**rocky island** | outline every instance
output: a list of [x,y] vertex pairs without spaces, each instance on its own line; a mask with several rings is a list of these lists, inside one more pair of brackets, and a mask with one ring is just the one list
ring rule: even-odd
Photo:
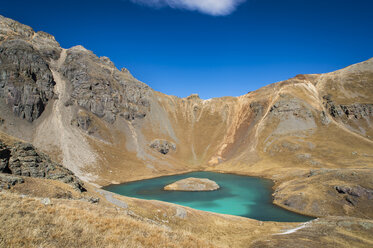
[[164,187],[164,190],[173,191],[213,191],[219,189],[220,187],[217,183],[209,179],[205,178],[195,178],[191,177],[189,178],[183,179],[175,182]]

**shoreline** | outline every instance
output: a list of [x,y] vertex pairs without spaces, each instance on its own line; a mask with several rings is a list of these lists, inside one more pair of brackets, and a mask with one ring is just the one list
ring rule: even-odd
[[[272,192],[271,197],[272,197],[271,202],[271,204],[275,206],[283,209],[303,216],[312,218],[316,219],[322,217],[328,217],[326,216],[316,216],[300,211],[287,207],[274,201],[273,194],[276,188],[276,186],[278,182],[268,176],[262,176],[246,174],[243,172],[233,172],[235,171],[226,172],[222,170],[215,170],[207,169],[205,170],[190,170],[176,173],[172,173],[166,174],[160,176],[148,177],[141,179],[137,179],[116,184],[110,184],[103,186],[100,187],[100,189],[105,190],[110,191],[106,189],[107,187],[114,186],[123,185],[128,183],[137,182],[145,180],[149,180],[159,178],[171,176],[181,175],[196,172],[210,172],[224,174],[228,174],[242,176],[251,177],[268,180],[271,181],[272,184],[270,188]],[[241,216],[233,215],[231,216],[235,216],[250,219],[255,220],[257,220],[252,218]],[[134,197],[130,197],[135,199],[148,200]],[[171,202],[163,201],[162,202],[170,203]],[[177,204],[175,205],[177,205],[185,207],[185,206]],[[217,213],[213,212],[216,214],[220,214],[221,213]],[[123,195],[123,196],[128,197],[130,196],[127,196]],[[203,211],[206,212],[210,212],[208,211]],[[292,223],[294,222],[290,222],[288,223]],[[297,223],[299,222],[295,222],[293,223]],[[174,204],[176,203],[171,203]],[[202,211],[204,210],[199,210]],[[281,223],[283,222],[278,222]]]

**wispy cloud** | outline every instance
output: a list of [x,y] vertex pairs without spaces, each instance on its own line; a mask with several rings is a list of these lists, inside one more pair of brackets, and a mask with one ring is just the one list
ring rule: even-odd
[[247,0],[129,0],[135,3],[144,5],[152,7],[163,7],[168,6],[172,8],[184,9],[194,11],[198,11],[207,14],[217,16],[228,15],[235,11],[238,6]]

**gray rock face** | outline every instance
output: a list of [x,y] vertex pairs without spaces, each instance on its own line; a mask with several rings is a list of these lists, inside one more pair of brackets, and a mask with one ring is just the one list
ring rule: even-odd
[[42,31],[36,32],[30,27],[8,18],[6,18],[0,15],[0,42],[7,40],[16,40],[21,39],[28,42],[37,50],[42,54],[42,56],[48,59],[58,59],[60,55],[61,49],[58,42],[55,40],[54,36],[51,35]]
[[4,99],[6,104],[13,110],[14,114],[31,122],[38,118],[44,110],[47,103],[54,95],[53,91],[54,83],[52,74],[47,63],[40,53],[33,48],[30,44],[22,40],[7,40],[0,44],[0,98]]
[[83,183],[69,170],[50,160],[48,156],[41,152],[37,152],[31,144],[23,143],[19,142],[10,147],[0,141],[0,172],[10,174],[17,176],[25,176],[58,180],[71,185],[77,190],[84,191]]
[[330,115],[334,117],[335,118],[347,117],[348,118],[360,119],[368,117],[373,117],[373,104],[353,103],[355,104],[347,105],[336,105],[332,100],[330,95],[327,95],[323,97],[324,101],[324,104]]
[[58,58],[62,49],[58,45],[53,36],[41,31],[36,33],[29,27],[7,18],[0,16],[0,96],[16,115],[31,122],[38,118],[44,110],[47,103],[53,96],[54,80],[48,64],[48,60]]
[[307,108],[306,108],[300,100],[296,98],[293,98],[289,96],[282,96],[279,101],[278,101],[272,106],[270,110],[271,114],[282,117],[283,118],[286,116],[283,114],[290,114],[299,118],[310,119],[308,118],[313,118],[312,112]]
[[175,151],[176,149],[176,144],[173,143],[166,140],[163,140],[157,139],[153,141],[152,141],[150,145],[151,148],[156,150],[161,153],[165,155],[171,150]]
[[104,57],[99,58],[91,52],[80,46],[78,46],[68,50],[66,59],[61,69],[63,74],[71,84],[72,88],[71,97],[71,101],[75,103],[79,106],[89,111],[108,122],[113,123],[119,114],[128,120],[131,120],[144,118],[148,112],[150,107],[149,98],[151,95],[151,89],[146,85],[138,81],[125,72],[120,72],[108,58]]
[[27,26],[8,18],[6,18],[0,15],[0,42],[6,39],[10,36],[17,38],[20,38],[31,39],[34,33],[33,29],[31,27]]
[[56,60],[60,57],[60,52],[61,54],[62,49],[59,45],[59,43],[55,40],[54,36],[51,35],[42,31],[38,31],[40,32],[35,33],[32,40],[31,39],[31,43],[35,49],[37,49],[44,58]]
[[[44,110],[47,103],[54,95],[53,88],[55,84],[49,66],[52,60],[57,60],[60,56],[62,49],[53,36],[42,31],[34,32],[32,28],[7,18],[0,16],[0,100],[3,99],[16,115],[31,122],[38,118]],[[138,81],[126,70],[119,71],[107,57],[99,58],[91,52],[80,46],[68,49],[66,59],[60,68],[54,68],[60,71],[67,82],[68,94],[72,97],[65,103],[66,107],[76,105],[92,113],[110,123],[114,123],[119,115],[130,121],[143,118],[148,114],[150,107],[150,98],[153,92],[148,86]],[[88,119],[78,119],[78,126],[86,130],[90,124]]]
[[269,116],[276,118],[280,121],[274,133],[283,135],[286,134],[291,134],[314,130],[317,126],[316,124],[314,115],[312,111],[313,108],[306,102],[300,99],[288,94],[280,94],[279,99],[272,105],[270,109]]

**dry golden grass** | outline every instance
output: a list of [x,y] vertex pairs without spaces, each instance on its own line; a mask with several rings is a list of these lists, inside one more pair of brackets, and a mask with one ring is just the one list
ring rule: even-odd
[[60,181],[40,178],[23,177],[25,182],[21,184],[17,184],[10,189],[10,192],[37,197],[65,198],[79,198],[90,195],[92,194],[87,193],[81,193],[73,189],[71,186]]
[[[373,183],[371,179],[373,175],[373,170],[367,169],[324,170],[315,170],[314,175],[310,176],[308,175],[279,183],[276,187],[278,191],[274,199],[275,203],[290,210],[309,214],[315,216],[350,216],[368,219],[373,219],[373,210],[371,206],[371,202],[370,197],[361,192],[359,197],[349,196],[353,203],[348,202],[345,198],[349,195],[338,193],[335,187],[337,186],[362,187],[366,189],[373,189]],[[294,203],[287,206],[283,203],[289,200]]]
[[0,220],[0,246],[3,247],[215,247],[212,243],[206,240],[200,239],[188,232],[171,230],[165,226],[152,224],[132,218],[122,211],[114,208],[104,208],[87,202],[75,200],[64,200],[52,199],[50,205],[45,205],[37,198],[22,197],[12,194],[4,192],[0,194],[0,207],[1,211]]
[[[50,180],[25,178],[25,183],[17,185],[9,191],[0,192],[0,247],[252,247],[291,247],[296,242],[307,247],[307,240],[313,240],[312,244],[316,244],[321,247],[332,247],[336,244],[340,247],[348,247],[351,243],[359,247],[369,247],[373,242],[369,234],[373,227],[373,221],[346,217],[322,218],[300,231],[287,235],[278,235],[301,224],[298,223],[286,223],[264,222],[238,217],[205,212],[183,207],[186,212],[186,218],[180,218],[175,216],[177,205],[163,202],[143,200],[116,195],[114,197],[129,204],[127,209],[119,208],[108,202],[102,196],[98,204],[93,204],[83,199],[89,196],[98,196],[91,185],[87,185],[88,192],[83,194],[73,193],[74,199],[55,199],[56,193],[71,190],[70,186]],[[43,197],[50,197],[51,203],[47,205],[42,203]]]
[[[16,185],[11,190],[0,193],[0,222],[2,226],[0,230],[1,239],[0,247],[132,247],[245,247],[254,240],[263,236],[274,234],[293,227],[297,224],[288,223],[263,222],[240,217],[210,213],[181,206],[186,212],[185,218],[180,218],[176,216],[178,205],[164,202],[143,200],[116,195],[114,197],[128,204],[128,209],[118,208],[96,192],[93,186],[86,184],[88,192],[80,193],[73,190],[70,186],[57,181],[24,177],[25,183]],[[90,197],[100,198],[99,204],[93,204],[86,201]],[[52,204],[45,206],[40,200],[46,197],[50,198]]]

